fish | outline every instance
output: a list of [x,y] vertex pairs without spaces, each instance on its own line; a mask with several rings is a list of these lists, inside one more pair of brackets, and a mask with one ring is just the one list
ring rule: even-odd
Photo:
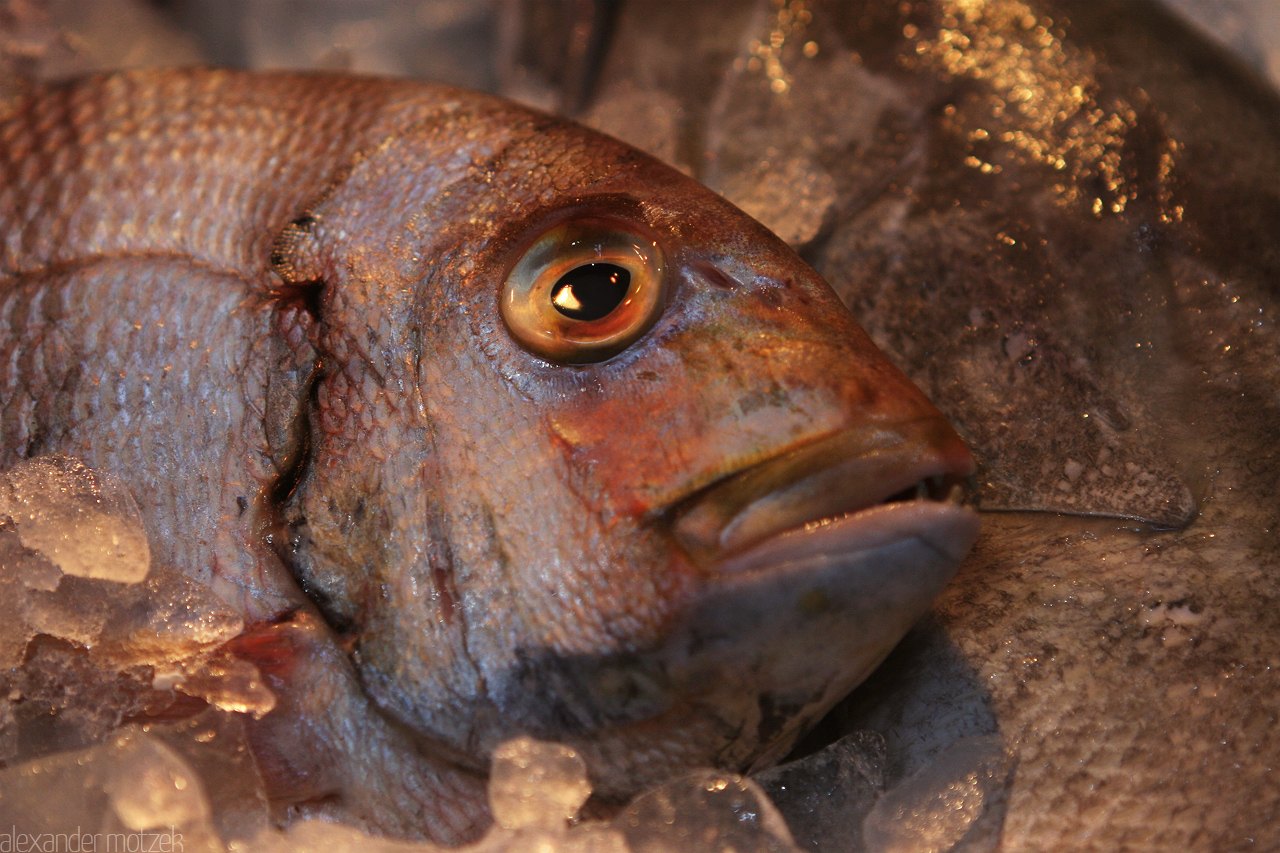
[[[958,576],[885,664],[832,713],[804,753],[854,731],[887,747],[883,803],[918,807],[915,821],[869,829],[875,796],[841,811],[783,811],[801,843],[817,850],[887,849],[1024,850],[1218,850],[1280,847],[1274,709],[1280,699],[1277,560],[1280,407],[1277,403],[1277,166],[1280,162],[1280,103],[1274,89],[1156,4],[1025,0],[893,2],[726,2],[619,5],[596,69],[558,89],[555,63],[525,59],[519,77],[558,93],[566,113],[652,152],[715,188],[783,236],[830,281],[876,342],[946,413],[977,455],[984,532]],[[988,792],[995,827],[967,839],[950,811],[945,772],[923,796],[930,770],[994,742],[1002,744],[1012,768]],[[835,779],[792,772],[787,780],[820,804]]]
[[0,470],[48,457],[103,471],[133,494],[149,546],[153,580],[176,576],[212,594],[242,625],[223,651],[256,666],[275,697],[275,709],[245,724],[277,813],[347,819],[375,831],[457,845],[488,825],[483,789],[488,756],[508,738],[525,734],[569,744],[585,758],[598,799],[615,802],[691,766],[761,767],[775,761],[882,660],[950,579],[978,534],[977,514],[966,502],[973,457],[942,415],[874,346],[827,284],[775,235],[677,170],[599,133],[494,97],[425,83],[328,73],[259,73],[193,69],[110,73],[42,86],[4,100],[0,118]]

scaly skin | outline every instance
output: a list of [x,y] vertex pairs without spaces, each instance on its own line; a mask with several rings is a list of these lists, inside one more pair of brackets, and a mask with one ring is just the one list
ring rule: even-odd
[[[141,504],[156,561],[209,586],[246,618],[236,652],[260,664],[282,703],[255,728],[256,753],[277,801],[351,816],[376,829],[458,843],[485,824],[481,774],[494,745],[521,731],[574,743],[586,755],[598,792],[617,798],[688,765],[746,765],[780,753],[894,644],[950,573],[941,571],[886,614],[823,596],[788,602],[783,579],[725,579],[681,550],[668,531],[676,504],[729,473],[845,430],[882,435],[941,417],[859,330],[828,287],[770,233],[686,177],[610,139],[492,98],[424,85],[335,76],[176,71],[94,77],[11,103],[0,129],[4,182],[0,194],[0,436],[0,466],[42,453],[70,453],[125,477]],[[496,308],[506,274],[531,238],[575,210],[613,218],[651,237],[668,255],[669,303],[654,327],[622,353],[600,364],[555,366],[516,345]],[[752,654],[699,658],[719,630],[739,631],[737,605],[777,614]],[[963,472],[968,454],[945,425],[910,453]],[[778,662],[794,635],[797,655],[826,647],[834,659],[800,667]]]

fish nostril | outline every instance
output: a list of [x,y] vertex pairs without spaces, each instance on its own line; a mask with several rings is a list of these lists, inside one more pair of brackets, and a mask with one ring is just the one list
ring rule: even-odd
[[709,284],[719,289],[728,290],[735,290],[742,287],[741,283],[718,267],[706,262],[695,262],[693,266],[694,272]]

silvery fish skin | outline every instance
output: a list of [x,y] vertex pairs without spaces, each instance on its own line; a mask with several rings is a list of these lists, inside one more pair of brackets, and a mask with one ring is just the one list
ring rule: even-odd
[[[973,466],[965,446],[923,395],[877,351],[826,284],[771,233],[687,177],[612,139],[490,97],[422,84],[333,75],[247,74],[199,70],[111,74],[43,89],[7,102],[0,132],[0,409],[1,466],[43,454],[70,454],[123,479],[139,501],[156,565],[205,584],[243,617],[248,630],[231,648],[262,667],[280,702],[255,728],[259,762],[282,805],[353,798],[367,826],[456,843],[486,820],[477,782],[495,745],[518,732],[569,742],[586,757],[600,795],[617,799],[689,765],[758,766],[774,760],[885,656],[951,576],[977,534],[976,514],[956,501]],[[624,243],[636,282],[621,303],[586,321],[539,302],[531,320],[510,306],[571,268],[606,261]],[[585,328],[609,346],[564,343]],[[549,268],[522,285],[525,264]]]
[[[987,794],[995,830],[938,842],[956,815],[936,812],[912,831],[905,820],[894,849],[1017,850],[1240,850],[1280,846],[1275,708],[1280,700],[1277,560],[1280,409],[1275,392],[1280,350],[1276,285],[1280,125],[1277,95],[1153,3],[939,2],[710,2],[693,6],[623,4],[583,119],[667,157],[771,224],[831,281],[875,339],[956,423],[980,459],[983,507],[1077,514],[990,513],[972,557],[925,622],[826,723],[832,733],[868,728],[888,739],[888,785],[904,784],[987,736],[1003,742],[1014,769]],[[863,849],[864,827],[846,811],[808,840],[817,849]],[[1149,525],[1101,520],[1106,516],[1145,520]]]

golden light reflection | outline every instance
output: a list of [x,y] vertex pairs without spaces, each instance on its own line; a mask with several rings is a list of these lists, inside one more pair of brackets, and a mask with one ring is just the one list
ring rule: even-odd
[[[944,0],[938,29],[932,36],[924,35],[916,42],[914,63],[924,63],[953,76],[985,81],[989,86],[989,127],[957,128],[973,144],[995,139],[1012,146],[1030,159],[1063,173],[1058,196],[1065,204],[1083,200],[1096,215],[1122,212],[1135,196],[1136,188],[1126,179],[1122,160],[1127,136],[1139,122],[1135,106],[1119,96],[1103,104],[1098,102],[1097,58],[1088,51],[1064,43],[1052,19],[1015,0]],[[1177,145],[1170,140],[1161,154],[1157,187],[1168,187]],[[1000,165],[990,162],[990,146],[986,159],[975,150],[965,160],[966,164],[985,173],[1000,172]],[[1166,218],[1176,218],[1179,212],[1160,199]],[[911,39],[918,31],[914,25],[905,26],[904,35]]]
[[[806,8],[807,0],[773,0],[773,8],[770,18],[768,35],[764,39],[752,41],[749,46],[750,57],[746,62],[746,69],[753,72],[763,72],[771,91],[780,95],[788,92],[793,81],[785,66],[783,52],[788,42],[795,44],[802,40],[806,26],[812,20],[812,13]],[[801,51],[805,57],[813,58],[818,52],[819,48],[816,42],[808,41],[803,44]]]

